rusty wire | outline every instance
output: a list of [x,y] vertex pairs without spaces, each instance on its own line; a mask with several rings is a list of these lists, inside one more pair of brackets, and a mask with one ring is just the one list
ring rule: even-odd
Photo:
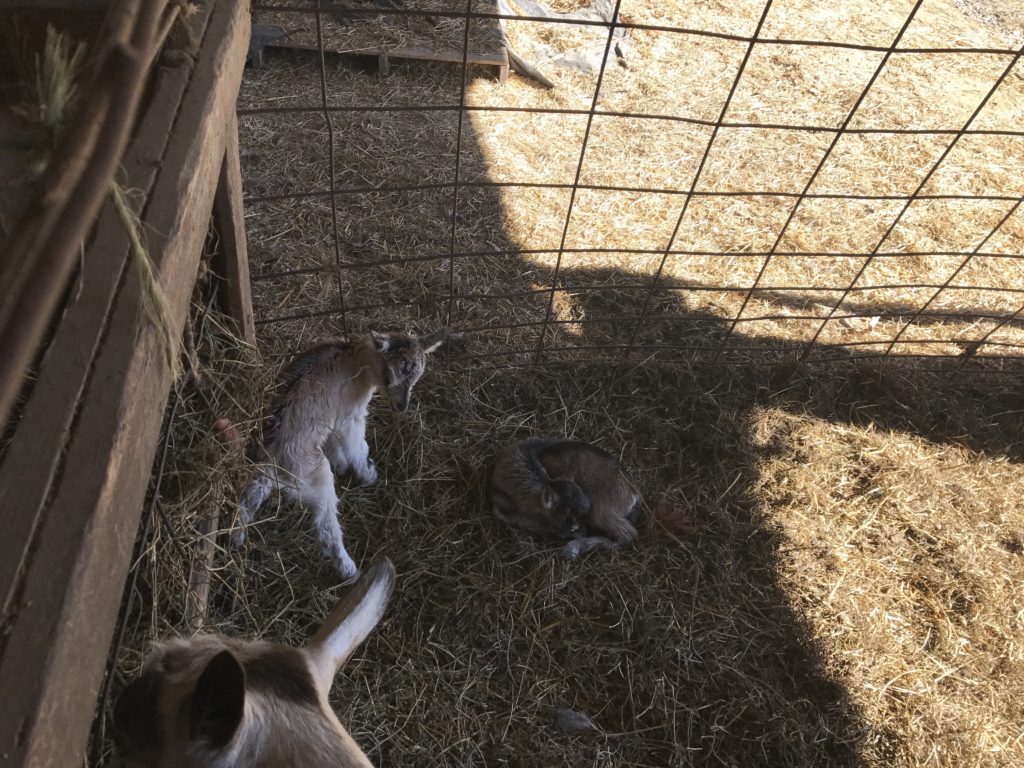
[[744,297],[737,313],[720,343],[715,354],[715,360],[722,354],[743,314],[769,266],[775,251],[781,243],[801,204],[807,197],[812,186],[877,80],[885,68],[925,0],[917,0],[900,29],[874,71],[816,166],[788,214],[758,272],[750,289]]
[[452,323],[452,314],[454,299],[455,252],[457,236],[459,195],[463,128],[465,116],[465,103],[468,73],[469,40],[473,0],[467,0],[464,21],[459,105],[457,116],[457,127],[456,150],[452,188],[449,258],[448,259],[448,288],[446,318],[445,325],[450,327]]
[[[1016,53],[973,112],[919,183],[910,197],[905,203],[864,261],[838,300],[805,346],[800,355],[801,360],[807,359],[819,337],[838,309],[874,260],[875,254],[887,240],[914,201],[918,199],[922,191],[946,158],[965,134],[965,132],[981,112],[1024,54],[1024,45]],[[1006,218],[1005,216],[986,237],[984,242],[988,241],[1002,225]]]
[[[615,14],[614,26],[619,29],[683,34],[699,37],[749,43],[755,40],[756,36],[747,36],[696,28],[641,23],[619,20]],[[609,21],[506,14],[478,11],[473,11],[468,15],[472,19],[498,21],[502,20],[582,27],[610,27]],[[386,8],[375,5],[362,8],[346,7],[345,15],[388,16],[430,16],[434,18],[465,18],[467,14],[461,11],[407,8]],[[758,38],[757,42],[764,44],[831,48],[883,53],[888,50],[888,46],[873,45],[848,42],[793,38]],[[952,47],[933,46],[929,47],[908,47],[899,49],[900,53],[934,54],[967,53],[1014,56],[1018,51],[1006,48]],[[251,11],[260,12],[289,13],[310,15],[316,13],[315,9],[285,5],[254,3]]]
[[[650,282],[650,287],[644,299],[640,315],[636,322],[623,358],[627,363],[649,310],[651,300],[658,287],[664,268],[676,239],[711,151],[734,95],[741,81],[760,32],[771,9],[773,0],[767,0],[764,6],[753,35],[748,44],[731,86],[704,150],[700,161],[691,182],[678,217],[665,249],[658,267]],[[841,132],[836,135],[834,141],[838,141]]]
[[340,316],[343,332],[348,333],[347,315],[344,292],[341,276],[341,247],[338,233],[337,210],[337,195],[335,183],[335,153],[333,124],[331,114],[328,109],[325,55],[322,31],[322,15],[321,0],[316,0],[315,15],[315,24],[318,53],[318,68],[323,116],[327,130],[329,173],[329,193],[331,209],[331,222],[335,260],[335,274]]
[[544,322],[539,333],[533,362],[539,362],[543,353],[546,333],[553,309],[555,296],[574,206],[578,192],[588,144],[597,107],[599,102],[601,88],[604,77],[618,19],[621,0],[616,0],[608,30],[607,38],[583,137],[578,161],[558,250]]

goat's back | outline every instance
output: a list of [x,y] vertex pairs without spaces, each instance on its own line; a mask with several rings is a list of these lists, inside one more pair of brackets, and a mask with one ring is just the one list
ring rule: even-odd
[[496,516],[508,524],[542,537],[561,537],[565,528],[566,509],[547,509],[543,502],[544,491],[549,485],[549,480],[543,467],[536,455],[529,450],[528,441],[520,441],[501,448],[488,472],[487,489],[489,501]]
[[536,494],[547,481],[543,465],[538,462],[536,456],[529,448],[538,439],[529,439],[507,445],[498,452],[488,474],[488,486],[491,491],[512,494],[516,491],[523,491]]
[[611,536],[624,528],[622,521],[632,521],[641,502],[641,497],[637,486],[622,468],[617,458],[600,447],[578,440],[537,438],[532,441],[534,449],[549,478],[573,480],[591,500],[592,510],[591,526]]
[[[294,356],[283,370],[271,401],[261,425],[259,449],[268,449],[273,457],[279,444],[300,437],[308,436],[315,442],[331,429],[338,406],[342,403],[344,387],[354,374],[355,344],[343,339],[334,339],[321,343]],[[259,450],[249,457],[256,460],[264,460],[263,451]]]

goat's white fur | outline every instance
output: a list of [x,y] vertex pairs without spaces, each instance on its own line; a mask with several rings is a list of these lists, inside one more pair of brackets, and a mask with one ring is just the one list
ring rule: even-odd
[[365,640],[382,618],[392,586],[390,582],[382,580],[372,583],[362,601],[350,612],[346,614],[336,611],[325,622],[307,647],[307,651],[318,687],[323,690],[329,690],[333,677],[357,647]]
[[257,511],[275,487],[313,512],[314,526],[325,555],[331,559],[344,579],[355,577],[358,568],[344,546],[344,535],[338,517],[338,500],[333,477],[351,471],[364,485],[376,482],[378,473],[365,438],[369,402],[378,388],[383,389],[396,410],[405,410],[412,388],[425,369],[425,359],[447,339],[447,330],[422,338],[407,335],[373,333],[352,344],[342,342],[320,345],[297,357],[292,366],[298,367],[276,407],[274,431],[263,445],[272,463],[259,467],[240,501],[240,525],[232,536],[235,547],[245,543],[245,528],[252,522]]

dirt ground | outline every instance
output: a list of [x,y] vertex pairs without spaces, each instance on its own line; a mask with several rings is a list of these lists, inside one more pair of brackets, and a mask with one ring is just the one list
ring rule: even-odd
[[[360,565],[387,555],[400,578],[387,618],[338,678],[332,703],[354,737],[380,766],[931,766],[1009,766],[1024,763],[1024,601],[1023,392],[1017,376],[999,374],[1022,331],[1012,314],[1023,302],[1024,212],[1016,211],[986,243],[981,241],[1021,194],[1022,138],[1000,133],[1024,128],[1024,67],[1019,63],[971,126],[996,132],[966,136],[933,176],[925,193],[987,195],[987,199],[915,201],[822,331],[808,366],[795,362],[902,205],[942,152],[952,135],[861,133],[842,137],[767,265],[765,256],[833,133],[756,127],[771,123],[837,127],[884,54],[876,51],[801,47],[755,50],[726,119],[750,126],[721,129],[696,189],[737,193],[729,197],[695,196],[670,246],[679,209],[712,131],[700,123],[604,116],[593,120],[581,182],[664,191],[579,190],[559,261],[570,191],[522,186],[531,182],[572,183],[587,115],[467,111],[459,150],[455,111],[332,111],[337,212],[332,217],[326,123],[318,111],[239,117],[260,351],[237,354],[213,317],[198,340],[205,394],[186,386],[172,426],[159,515],[140,544],[114,692],[137,670],[150,641],[182,630],[189,562],[201,521],[213,514],[228,529],[249,466],[212,433],[214,419],[227,415],[246,432],[255,424],[286,355],[326,335],[377,328],[431,329],[447,322],[464,334],[426,373],[401,419],[375,405],[368,434],[382,480],[372,488],[339,486],[349,551]],[[640,541],[629,549],[566,563],[551,547],[503,529],[484,509],[483,467],[501,444],[534,433],[594,441],[619,454],[645,492]],[[242,553],[218,545],[207,630],[301,644],[344,591],[319,553],[305,511],[273,500]],[[733,40],[637,30],[629,69],[608,70],[602,108],[715,120],[745,47]],[[897,54],[850,126],[959,129],[1010,59],[998,54]],[[383,79],[364,61],[327,57],[324,76],[330,105],[458,105],[460,68],[426,63],[399,64]],[[890,44],[913,2],[818,3],[777,1],[762,36]],[[1015,28],[978,17],[983,2],[924,2],[902,46],[1012,48]],[[503,87],[486,68],[469,72],[466,105],[588,109],[595,77],[544,66],[559,87],[549,92],[514,74]],[[240,108],[318,106],[321,88],[315,56],[270,51],[265,68],[246,72]],[[622,3],[633,22],[751,35],[763,3]],[[851,361],[834,343],[879,352],[956,270],[952,284],[901,337],[899,362]],[[985,365],[916,355],[958,355],[995,327]],[[592,728],[566,733],[552,716],[562,706],[588,714]],[[565,31],[509,31],[523,51]],[[553,319],[539,367],[531,364],[550,299]],[[761,286],[733,328],[744,294],[763,267]],[[453,179],[457,155],[460,184],[453,228]],[[407,185],[402,191],[349,191]],[[625,365],[622,347],[639,345]]]

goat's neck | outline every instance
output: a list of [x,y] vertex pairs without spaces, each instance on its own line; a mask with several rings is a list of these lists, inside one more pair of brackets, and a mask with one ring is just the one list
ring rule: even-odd
[[368,401],[375,391],[383,385],[383,361],[381,355],[376,350],[371,339],[367,338],[360,341],[355,348],[355,374],[352,379],[352,383],[360,395],[364,395]]
[[309,710],[299,711],[288,705],[282,706],[277,702],[263,700],[250,710],[247,732],[229,764],[240,766],[255,765],[277,768],[300,765],[304,768],[354,768],[358,766],[371,766],[355,742],[338,721],[325,700],[320,703],[322,711],[316,712]]

